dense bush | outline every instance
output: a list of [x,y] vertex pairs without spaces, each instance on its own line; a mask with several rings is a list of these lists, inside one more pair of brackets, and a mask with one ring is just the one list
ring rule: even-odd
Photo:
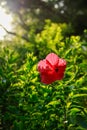
[[[87,45],[86,38],[82,39],[80,36],[76,36],[66,37],[66,33],[69,32],[69,27],[65,24],[57,24],[47,21],[47,22],[42,32],[36,35],[32,34],[29,45],[28,43],[18,44],[14,40],[12,45],[7,45],[6,47],[6,43],[1,43],[0,54],[0,114],[1,118],[0,122],[1,124],[0,129],[5,130],[38,130],[36,129],[43,130],[83,130],[87,129],[87,52]],[[39,74],[37,70],[37,65],[39,60],[44,58],[49,52],[54,52],[67,61],[67,66],[64,79],[63,80],[54,82],[53,84],[47,85],[41,83],[40,80]]]

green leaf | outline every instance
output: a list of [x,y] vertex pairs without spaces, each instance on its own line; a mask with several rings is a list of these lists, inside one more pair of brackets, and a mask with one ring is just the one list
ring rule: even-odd
[[21,121],[19,122],[15,121],[14,124],[14,126],[12,130],[24,130],[23,122]]
[[83,97],[87,97],[87,94],[77,94],[72,97],[74,98],[78,98]]
[[79,89],[82,90],[80,91],[87,92],[87,87],[84,87]]
[[78,115],[76,116],[77,124],[86,129],[87,129],[87,117],[85,116]]

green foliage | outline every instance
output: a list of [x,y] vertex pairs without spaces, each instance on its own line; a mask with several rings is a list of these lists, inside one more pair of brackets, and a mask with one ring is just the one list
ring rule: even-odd
[[[74,36],[66,37],[66,33],[69,28],[67,24],[61,24],[53,23],[47,20],[46,24],[42,31],[36,35],[32,31],[29,44],[23,41],[19,38],[12,41],[13,45],[10,44],[6,45],[6,41],[1,43],[0,54],[0,115],[1,119],[0,122],[1,124],[0,129],[5,130],[38,130],[36,129],[43,130],[83,130],[87,129],[87,53],[86,55],[87,49],[87,43],[86,39],[79,36]],[[54,82],[53,84],[47,85],[41,83],[40,80],[39,74],[37,70],[37,65],[39,60],[44,58],[49,52],[54,52],[67,61],[67,67],[65,72],[65,76],[63,80]],[[19,42],[20,40],[20,44],[18,44]]]
[[[69,31],[72,32],[73,30],[72,31],[71,26],[64,23],[63,24],[59,23],[60,24],[54,23],[53,23],[49,20],[44,21],[46,22],[46,25],[45,25],[43,30],[35,36],[35,42],[34,40],[35,44],[35,48],[34,53],[35,51],[39,59],[43,58],[44,56],[45,54],[45,56],[49,53],[51,52],[60,53],[58,54],[62,53],[65,46],[64,39],[66,36],[67,35],[69,35]],[[60,51],[62,52],[59,52]]]

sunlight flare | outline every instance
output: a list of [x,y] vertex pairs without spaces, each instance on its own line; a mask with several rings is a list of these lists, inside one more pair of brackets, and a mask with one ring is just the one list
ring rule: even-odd
[[6,34],[5,30],[2,28],[2,26],[8,30],[9,31],[11,31],[12,27],[11,23],[12,19],[12,16],[10,14],[6,14],[6,13],[4,9],[0,7],[0,40],[2,40]]

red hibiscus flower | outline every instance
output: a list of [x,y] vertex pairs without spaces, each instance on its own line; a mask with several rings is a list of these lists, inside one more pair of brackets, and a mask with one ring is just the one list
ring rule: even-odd
[[38,70],[40,74],[41,78],[41,82],[45,83],[46,84],[50,84],[55,81],[57,80],[61,80],[64,76],[64,72],[66,67],[66,61],[64,59],[60,58],[55,54],[53,53],[51,53],[47,55],[45,59],[41,60],[38,64]]

